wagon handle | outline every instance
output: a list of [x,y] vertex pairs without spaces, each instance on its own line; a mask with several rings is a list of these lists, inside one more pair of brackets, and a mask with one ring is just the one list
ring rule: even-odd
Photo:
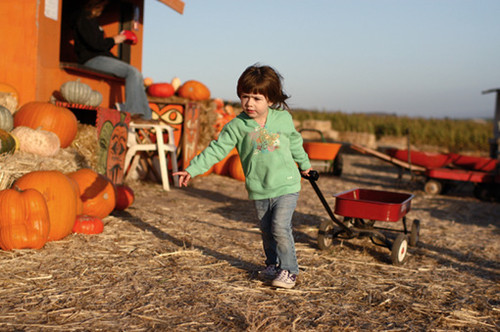
[[326,139],[325,139],[323,134],[322,131],[321,131],[317,129],[304,128],[299,130],[299,133],[303,133],[301,132],[306,131],[315,132],[319,134],[321,138],[321,142],[326,142]]
[[331,219],[345,231],[347,232],[348,236],[352,236],[352,230],[343,223],[336,218],[331,209],[328,203],[324,197],[316,182],[319,178],[319,174],[316,170],[311,170],[308,175],[303,175],[302,173],[302,177],[308,180],[311,184],[327,212]]

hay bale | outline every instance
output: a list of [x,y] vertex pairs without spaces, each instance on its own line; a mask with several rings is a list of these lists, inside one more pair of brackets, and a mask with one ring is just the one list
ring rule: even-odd
[[85,167],[89,167],[94,169],[97,162],[97,137],[96,128],[92,126],[79,124],[76,138],[68,148],[62,149],[55,155],[50,157],[42,156],[28,152],[18,151],[11,155],[5,154],[0,156],[0,190],[6,189],[10,188],[15,181],[24,174],[34,171],[43,170],[57,170],[66,173],[72,172]]
[[374,134],[367,133],[351,132],[342,132],[338,134],[341,141],[360,145],[374,149],[378,148],[377,147],[376,138]]
[[304,120],[302,123],[301,129],[313,129],[318,130],[322,132],[324,132],[328,131],[332,129],[331,122],[328,120]]

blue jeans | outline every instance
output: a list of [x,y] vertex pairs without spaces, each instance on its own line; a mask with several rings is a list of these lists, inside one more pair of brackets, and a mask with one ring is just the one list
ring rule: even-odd
[[263,245],[266,257],[266,265],[272,265],[277,264],[280,269],[287,270],[293,274],[298,274],[299,271],[292,229],[292,217],[297,204],[299,193],[293,193],[269,199],[256,200],[255,205],[258,219],[260,220],[260,227],[262,234]]
[[118,59],[106,56],[97,56],[84,63],[84,66],[91,68],[108,72],[125,79],[125,95],[126,101],[123,109],[129,113],[142,115],[143,119],[150,120],[152,112],[149,105],[144,87],[144,82],[142,74],[138,69]]

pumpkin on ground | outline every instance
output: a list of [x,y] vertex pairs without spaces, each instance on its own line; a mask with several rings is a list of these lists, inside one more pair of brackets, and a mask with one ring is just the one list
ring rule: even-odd
[[98,173],[91,169],[87,168],[83,168],[68,174],[68,176],[74,179],[78,184],[80,191],[80,197],[83,203],[83,214],[97,217],[102,219],[111,213],[115,207],[116,203],[116,195],[114,185],[108,178],[103,175]]
[[14,186],[24,190],[31,188],[39,191],[44,197],[46,201],[48,209],[50,222],[50,229],[48,237],[48,241],[54,241],[62,239],[71,233],[75,221],[77,204],[74,188],[67,176],[59,171],[53,170],[51,171],[35,171],[25,174],[15,181]]
[[1,129],[0,130],[0,155],[1,155],[5,153],[13,153],[16,149],[16,140],[13,135]]
[[54,133],[59,137],[61,149],[68,147],[75,138],[77,133],[77,120],[75,114],[68,109],[46,102],[39,102],[35,101],[24,104],[14,115],[14,127],[25,126],[34,129],[40,128]]
[[18,139],[19,143],[19,150],[22,151],[48,157],[56,155],[60,149],[60,142],[59,138],[55,133],[48,131],[40,129],[34,129],[24,126],[20,126],[12,130],[11,134]]
[[153,97],[166,98],[170,97],[174,95],[175,91],[174,87],[169,83],[152,83],[147,89],[147,93],[151,96]]
[[68,81],[62,84],[60,88],[60,92],[64,99],[70,103],[82,104],[86,104],[93,90],[90,86],[84,83],[78,79],[74,81]]
[[97,218],[99,217],[84,215],[77,215],[75,223],[73,227],[73,233],[86,234],[98,234],[103,232],[104,225],[101,219]]
[[83,214],[83,202],[80,196],[81,196],[80,189],[78,183],[72,178],[68,176],[68,178],[74,190],[76,199],[76,212],[77,216]]
[[115,210],[124,210],[132,205],[135,199],[134,193],[133,191],[129,186],[121,184],[122,185],[115,185],[116,193],[116,201]]
[[50,228],[49,212],[45,198],[40,192],[34,189],[28,189],[24,191],[16,189],[5,189],[0,192],[0,246],[3,250],[22,249],[39,249],[43,247],[47,241]]
[[0,129],[10,132],[13,128],[14,124],[13,123],[13,117],[11,111],[5,107],[0,105]]
[[240,181],[245,181],[245,176],[240,159],[239,155],[237,154],[231,156],[228,161],[229,167],[229,176],[233,178]]
[[198,81],[194,80],[188,80],[183,85],[178,88],[177,93],[179,96],[185,98],[197,101],[206,100],[210,98],[210,90],[202,83]]
[[214,165],[213,171],[215,174],[222,175],[228,175],[229,173],[229,165],[228,161],[230,157],[236,154],[237,156],[237,151],[235,147],[226,157]]

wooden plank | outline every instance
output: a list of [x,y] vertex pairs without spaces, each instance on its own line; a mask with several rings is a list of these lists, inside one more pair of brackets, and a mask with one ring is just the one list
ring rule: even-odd
[[184,7],[185,3],[183,1],[179,0],[158,0],[161,2],[170,7],[176,11],[181,14],[183,14]]
[[388,155],[366,147],[359,145],[355,144],[351,144],[350,147],[355,150],[364,154],[369,154],[378,158],[393,164],[415,172],[425,172],[426,168],[416,165],[411,165],[398,159],[392,157]]

